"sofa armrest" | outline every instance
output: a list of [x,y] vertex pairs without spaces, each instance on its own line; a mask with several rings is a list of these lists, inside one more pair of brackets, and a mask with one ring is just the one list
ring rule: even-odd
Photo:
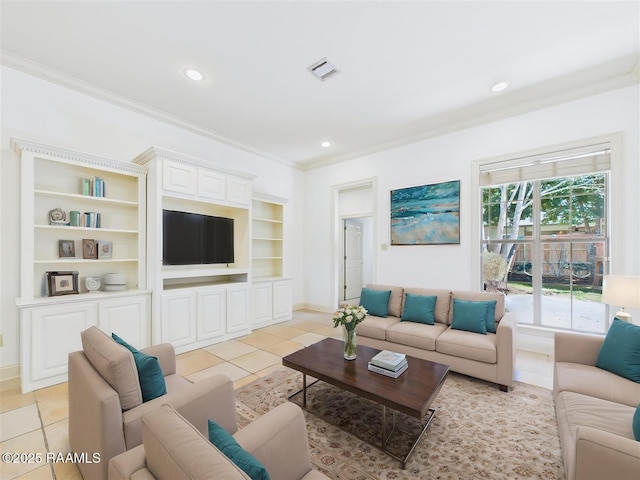
[[208,438],[208,420],[211,419],[220,425],[228,432],[232,434],[237,431],[237,421],[233,383],[230,378],[224,375],[215,375],[184,387],[152,400],[124,413],[124,425],[127,447],[131,448],[142,443],[141,424],[142,417],[164,404],[170,405],[202,433]]
[[164,343],[141,349],[141,351],[147,355],[157,357],[158,359],[164,376],[172,375],[176,373],[176,359],[174,347],[169,343]]
[[570,332],[556,332],[554,340],[554,362],[560,362],[577,363],[591,366],[595,366],[600,349],[604,340],[604,336]]
[[516,341],[515,336],[516,334],[517,322],[515,313],[510,312],[506,312],[498,324],[496,330],[497,368],[496,381],[503,391],[506,387],[512,387],[515,367],[516,349]]
[[133,474],[146,468],[145,450],[143,445],[142,444],[111,459],[108,466],[108,480],[129,480]]
[[576,431],[575,479],[584,480],[598,480],[606,478],[615,479],[626,479],[637,478],[640,471],[640,444],[632,439],[590,427],[580,426]]
[[286,402],[258,418],[247,426],[235,433],[234,438],[242,447],[257,458],[264,465],[272,479],[285,480],[296,480],[302,478],[312,470],[310,458],[306,425],[305,419],[301,408],[291,402]]

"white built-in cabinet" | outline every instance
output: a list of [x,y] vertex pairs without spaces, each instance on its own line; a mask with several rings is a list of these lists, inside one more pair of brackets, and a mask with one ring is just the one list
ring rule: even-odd
[[283,276],[284,270],[284,229],[286,200],[281,198],[263,194],[255,194],[252,203],[252,271],[253,275],[252,296],[252,309],[253,327],[257,328],[292,319],[292,280]]
[[[148,167],[147,203],[148,253],[147,281],[154,292],[152,307],[152,343],[171,342],[179,353],[184,352],[250,333],[252,326],[250,315],[251,255],[251,216],[253,176],[203,160],[158,148],[152,147],[134,159],[134,163]],[[168,209],[234,219],[234,263],[226,265],[203,265],[171,266],[163,265],[162,253],[163,225],[162,209]]]
[[[16,300],[20,313],[20,362],[22,390],[26,392],[67,381],[67,354],[81,349],[80,332],[94,324],[110,335],[113,331],[140,349],[151,344],[150,318],[151,294],[146,285],[146,169],[140,166],[18,139],[11,139],[11,147],[20,156],[20,233],[21,237],[20,260],[20,297]],[[89,292],[85,284],[86,277],[102,277],[109,272],[123,274],[126,283],[123,290]],[[62,283],[56,293],[67,294],[49,296],[46,279],[47,272],[77,272],[77,289]],[[83,239],[111,242],[111,253],[109,257],[83,258]],[[101,228],[69,225],[71,211],[100,213]],[[85,179],[94,181],[101,178],[104,190],[100,196],[84,190]],[[62,254],[59,244],[60,239],[74,245],[75,255]],[[57,208],[66,219],[51,225],[48,213]]]

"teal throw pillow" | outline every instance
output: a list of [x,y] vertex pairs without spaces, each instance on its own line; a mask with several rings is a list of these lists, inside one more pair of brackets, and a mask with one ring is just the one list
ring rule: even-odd
[[369,315],[381,317],[388,317],[388,305],[391,293],[391,290],[376,290],[363,288],[361,292],[360,301],[360,305],[364,307],[368,312]]
[[599,352],[596,363],[596,367],[606,370],[633,381],[640,383],[640,326],[635,325],[616,318],[614,318],[613,322],[607,334]]
[[253,480],[269,480],[269,476],[267,470],[261,462],[241,447],[234,438],[219,425],[210,419],[208,422],[208,434],[210,442],[214,445],[237,466],[241,469]]
[[467,301],[458,299],[454,299],[453,304],[453,315],[451,328],[476,333],[487,334],[487,314],[488,307],[485,302],[481,302]]
[[640,403],[637,407],[633,417],[632,424],[632,428],[635,440],[640,442]]
[[150,356],[145,354],[129,344],[113,332],[112,337],[115,341],[129,350],[133,355],[136,366],[138,371],[138,375],[142,394],[143,402],[149,401],[164,395],[167,393],[165,379],[157,357]]
[[495,311],[497,303],[498,302],[494,300],[492,301],[478,302],[480,303],[484,303],[487,305],[486,328],[488,333],[496,333],[495,315]]
[[435,321],[434,313],[437,296],[427,296],[409,293],[405,293],[405,299],[401,320],[402,321],[417,322],[432,325],[434,325]]

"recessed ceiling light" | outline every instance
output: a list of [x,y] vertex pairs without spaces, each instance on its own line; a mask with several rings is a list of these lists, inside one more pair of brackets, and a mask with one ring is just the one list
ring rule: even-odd
[[194,81],[201,81],[205,79],[206,77],[204,73],[197,69],[190,67],[188,67],[183,70],[184,75],[188,78]]
[[323,141],[321,144],[321,145],[323,148],[327,148],[331,146],[331,143],[327,141]]
[[500,92],[506,89],[511,85],[508,81],[502,81],[495,84],[490,89],[494,92]]

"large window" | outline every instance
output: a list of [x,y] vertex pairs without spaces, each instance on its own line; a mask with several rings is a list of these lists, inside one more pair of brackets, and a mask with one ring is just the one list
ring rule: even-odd
[[609,328],[604,305],[600,302],[603,276],[608,270],[609,242],[607,214],[608,206],[610,155],[606,145],[597,145],[570,151],[482,166],[480,181],[482,201],[482,230],[481,234],[482,272],[485,289],[506,292],[506,308],[516,312],[519,323],[555,328],[604,333]]

